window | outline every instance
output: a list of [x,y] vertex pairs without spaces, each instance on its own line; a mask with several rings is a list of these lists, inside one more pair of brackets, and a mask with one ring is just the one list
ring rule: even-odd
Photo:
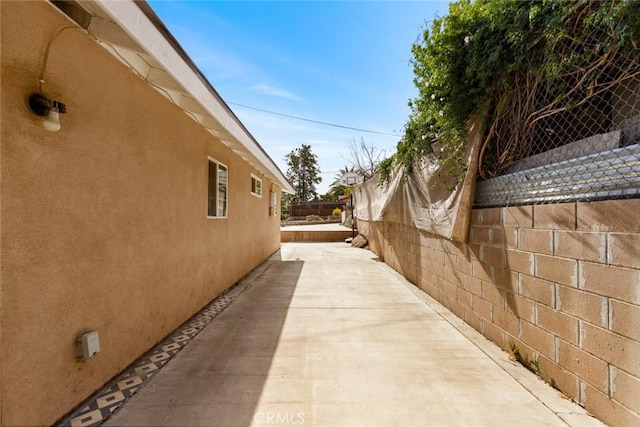
[[262,197],[262,183],[261,179],[252,174],[251,175],[251,194],[258,197]]
[[208,217],[227,218],[228,198],[228,170],[226,166],[209,157],[208,168]]

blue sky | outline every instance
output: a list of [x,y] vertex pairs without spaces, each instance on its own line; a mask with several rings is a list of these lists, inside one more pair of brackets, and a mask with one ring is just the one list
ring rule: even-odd
[[[280,168],[286,174],[285,155],[302,144],[310,144],[319,161],[323,181],[318,187],[319,194],[325,193],[338,170],[348,164],[348,141],[364,138],[365,142],[392,155],[408,115],[407,101],[417,93],[412,82],[411,45],[418,39],[427,21],[446,14],[449,2],[313,1],[298,2],[284,1],[163,1],[148,2],[219,93]],[[243,105],[309,119],[390,134],[382,135],[326,126],[270,114],[236,105]]]

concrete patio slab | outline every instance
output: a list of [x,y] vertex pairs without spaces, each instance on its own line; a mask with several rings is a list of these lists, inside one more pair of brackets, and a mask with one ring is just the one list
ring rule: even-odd
[[341,243],[288,243],[263,267],[263,271],[235,290],[237,298],[109,420],[106,425],[252,426],[267,425],[351,426],[500,426],[514,424],[520,426],[595,426],[601,424],[521,366],[509,361],[503,352],[377,259],[373,253]]

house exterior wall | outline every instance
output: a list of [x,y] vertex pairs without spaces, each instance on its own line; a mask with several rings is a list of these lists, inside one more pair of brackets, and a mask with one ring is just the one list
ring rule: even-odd
[[[1,425],[50,425],[278,249],[280,244],[279,215],[269,216],[269,191],[280,192],[278,187],[205,130],[96,43],[88,34],[76,28],[62,31],[51,43],[43,93],[66,104],[69,113],[61,115],[62,129],[56,133],[47,132],[27,107],[27,96],[36,91],[46,46],[54,33],[71,22],[48,2],[2,2],[1,9],[1,119],[1,335]],[[207,219],[207,178],[208,156],[226,165],[229,171],[229,207],[227,219]],[[76,360],[74,343],[77,336],[88,329],[99,331],[101,352],[84,363]],[[263,198],[250,195],[251,173],[263,179]]]
[[511,343],[518,345],[525,364],[538,359],[542,378],[582,405],[590,412],[612,426],[640,426],[640,283],[640,199],[604,201],[473,210],[469,244],[459,244],[398,223],[359,221],[359,231],[367,234],[371,248],[387,263],[489,339],[506,350]]

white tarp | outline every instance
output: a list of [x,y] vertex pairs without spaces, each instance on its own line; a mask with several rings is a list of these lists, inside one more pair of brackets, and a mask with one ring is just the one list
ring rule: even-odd
[[356,218],[368,221],[389,221],[413,226],[421,230],[456,241],[463,242],[467,241],[473,198],[473,193],[477,171],[477,162],[482,133],[479,124],[470,125],[468,146],[465,154],[468,167],[464,180],[451,192],[444,187],[454,178],[447,176],[443,166],[425,161],[421,168],[416,167],[406,178],[402,171],[395,173],[383,187],[379,185],[378,175],[355,189],[355,210]]

